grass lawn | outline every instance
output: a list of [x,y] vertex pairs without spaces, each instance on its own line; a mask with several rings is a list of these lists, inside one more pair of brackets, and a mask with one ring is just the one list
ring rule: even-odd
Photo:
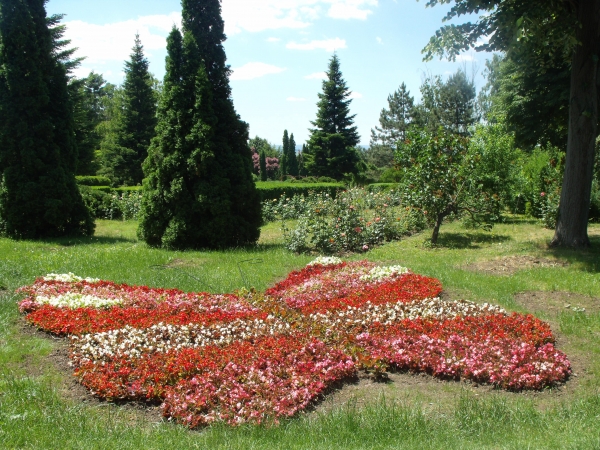
[[98,221],[94,238],[49,240],[35,242],[0,239],[0,448],[51,449],[171,449],[175,448],[274,449],[600,449],[600,249],[600,225],[589,226],[592,249],[582,252],[548,249],[546,245],[553,233],[534,222],[516,218],[495,228],[491,233],[466,230],[458,223],[443,225],[436,249],[424,245],[427,234],[420,234],[350,258],[407,266],[415,272],[438,278],[443,283],[445,297],[498,304],[509,310],[532,313],[550,323],[557,338],[557,347],[570,357],[575,375],[562,387],[539,392],[511,393],[469,383],[438,381],[428,376],[401,373],[391,374],[389,382],[374,382],[366,378],[340,387],[311,410],[276,427],[243,426],[235,428],[220,426],[194,431],[163,421],[153,405],[118,405],[94,400],[72,379],[66,366],[65,341],[36,332],[23,322],[17,311],[15,289],[46,273],[70,273],[120,282],[158,287],[175,287],[190,291],[229,292],[246,286],[261,290],[312,260],[312,256],[290,254],[282,246],[277,223],[265,226],[258,247],[220,252],[178,252],[150,249],[135,239],[136,222]]

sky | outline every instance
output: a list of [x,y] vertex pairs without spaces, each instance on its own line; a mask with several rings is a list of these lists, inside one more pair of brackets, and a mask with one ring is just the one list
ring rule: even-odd
[[[351,109],[363,145],[369,145],[370,130],[378,124],[381,109],[388,107],[387,98],[404,82],[417,102],[420,98],[419,88],[426,75],[441,75],[444,79],[464,66],[469,75],[474,75],[478,90],[485,82],[483,75],[488,54],[471,51],[460,55],[455,62],[436,59],[425,63],[421,52],[431,37],[443,24],[442,20],[449,8],[446,4],[427,9],[425,0],[222,0],[222,10],[227,38],[224,44],[228,63],[233,71],[230,80],[234,105],[241,119],[249,123],[251,137],[259,136],[280,146],[284,130],[294,134],[296,143],[300,145],[308,139],[312,121],[316,118],[318,97],[329,61],[335,51],[338,55],[343,76],[352,95]],[[181,22],[180,0],[49,0],[46,6],[47,14],[65,14],[63,22],[67,27],[66,37],[77,50],[76,56],[86,57],[76,75],[83,77],[93,70],[111,83],[121,84],[124,77],[123,68],[134,44],[135,33],[139,33],[152,74],[162,80],[165,71],[166,37],[174,25],[179,27]],[[462,17],[451,23],[459,23],[470,19]]]

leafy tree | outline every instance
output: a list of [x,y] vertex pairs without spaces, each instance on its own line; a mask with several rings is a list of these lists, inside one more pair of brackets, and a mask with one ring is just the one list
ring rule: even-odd
[[49,27],[53,22],[47,18],[43,0],[8,0],[0,2],[0,233],[15,238],[37,238],[70,235],[93,235],[94,224],[75,182],[74,173],[77,162],[77,152],[75,144],[72,109],[67,88],[68,75],[57,49],[56,36]]
[[302,144],[302,149],[299,155],[298,156],[298,162],[299,176],[303,176],[303,177],[308,175],[308,171],[307,171],[304,163],[306,151],[306,144]]
[[515,144],[522,149],[531,150],[537,146],[546,144],[566,148],[568,132],[568,112],[570,81],[570,66],[563,58],[532,68],[527,62],[531,57],[519,55],[528,50],[524,45],[518,55],[504,56],[495,54],[491,60],[486,62],[486,71],[488,82],[480,94],[480,103],[484,104],[487,121],[504,122],[510,131],[515,133]]
[[[424,50],[428,59],[434,54],[447,55],[452,59],[462,51],[471,48],[478,50],[505,51],[510,58],[526,44],[529,48],[527,63],[529,67],[536,68],[562,57],[570,66],[569,120],[566,159],[560,202],[560,210],[552,245],[557,246],[586,247],[590,245],[587,228],[592,186],[595,144],[598,133],[599,112],[598,69],[600,50],[600,0],[575,1],[519,0],[491,0],[486,2],[467,0],[453,0],[454,4],[446,16],[447,20],[463,14],[485,11],[475,23],[468,22],[460,25],[447,25],[438,30]],[[426,5],[433,6],[439,3],[450,3],[452,0],[429,0]],[[479,45],[478,40],[483,36],[490,36],[489,42]]]
[[293,133],[291,133],[289,141],[288,164],[288,170],[290,175],[294,176],[298,176],[299,174],[298,161],[296,151],[296,145]]
[[335,53],[330,60],[326,79],[322,83],[323,92],[318,94],[319,97],[317,119],[311,123],[315,128],[310,130],[310,135],[306,150],[303,154],[303,161],[305,169],[312,175],[329,177],[340,180],[346,173],[356,173],[358,169],[359,157],[355,148],[360,139],[356,126],[353,126],[355,115],[350,115],[351,94],[341,74],[339,59]]
[[150,245],[171,248],[222,248],[254,243],[259,238],[261,219],[260,199],[252,178],[252,160],[248,142],[248,125],[240,120],[233,106],[228,78],[229,72],[222,43],[225,39],[219,0],[182,0],[183,34],[175,28],[169,36],[167,67],[158,114],[157,136],[152,142],[144,167],[145,179],[138,235]]
[[149,64],[143,53],[143,47],[137,33],[130,60],[125,62],[125,79],[122,89],[119,108],[114,122],[111,126],[112,135],[103,144],[103,168],[101,172],[111,178],[116,185],[132,185],[141,184],[143,177],[142,164],[146,157],[151,140],[155,133],[156,121],[156,95],[153,88],[154,79],[148,71]]
[[398,164],[403,172],[402,176],[404,193],[403,198],[408,205],[421,209],[427,220],[433,227],[431,242],[436,245],[443,220],[450,216],[458,217],[465,216],[471,225],[488,228],[499,219],[503,196],[508,196],[507,184],[511,178],[507,172],[511,168],[512,142],[500,141],[498,130],[487,130],[479,131],[473,140],[440,129],[437,134],[422,130],[409,132],[406,140],[399,144],[397,152]]

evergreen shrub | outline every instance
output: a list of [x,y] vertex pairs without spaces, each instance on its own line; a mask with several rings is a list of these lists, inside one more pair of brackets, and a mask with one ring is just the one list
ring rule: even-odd
[[82,176],[76,176],[76,181],[78,185],[83,186],[108,186],[111,184],[111,180],[107,177],[103,176],[94,176],[84,175]]

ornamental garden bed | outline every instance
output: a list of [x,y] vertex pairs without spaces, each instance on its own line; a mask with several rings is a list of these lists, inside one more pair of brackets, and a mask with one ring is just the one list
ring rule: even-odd
[[441,379],[470,380],[508,390],[537,390],[563,383],[572,372],[568,358],[554,346],[554,338],[548,324],[530,315],[511,313],[493,305],[441,299],[442,283],[399,266],[380,267],[368,261],[346,262],[336,258],[318,258],[303,269],[295,271],[263,293],[238,292],[233,294],[186,293],[175,289],[158,289],[66,275],[48,275],[18,290],[26,296],[19,305],[28,322],[37,328],[69,339],[70,359],[76,379],[96,397],[113,401],[131,400],[159,403],[164,416],[193,428],[221,421],[231,424],[272,422],[295,415],[326,395],[332,388],[365,372],[378,376],[392,369],[428,374]]

